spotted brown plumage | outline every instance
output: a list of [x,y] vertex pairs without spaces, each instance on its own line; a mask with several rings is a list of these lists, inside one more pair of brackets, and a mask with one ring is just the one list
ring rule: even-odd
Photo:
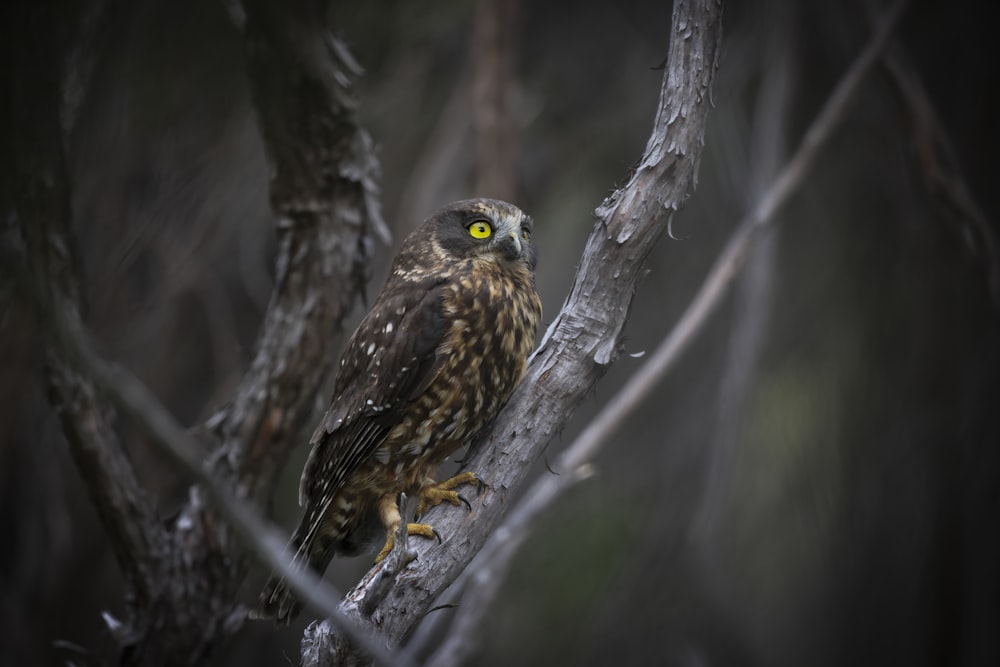
[[[388,535],[380,557],[388,551],[400,519],[397,500],[400,493],[421,497],[421,506],[459,499],[452,486],[475,478],[467,474],[436,486],[430,475],[441,462],[477,434],[496,415],[522,377],[541,314],[541,305],[533,283],[536,258],[531,219],[511,203],[477,198],[449,204],[427,219],[407,237],[394,261],[387,282],[349,342],[342,357],[330,407],[311,438],[312,448],[302,474],[298,499],[305,512],[291,540],[295,563],[323,573],[333,555],[356,553],[380,525]],[[278,576],[271,576],[251,616],[288,624],[302,607]],[[432,536],[430,527],[411,523],[410,531]]]

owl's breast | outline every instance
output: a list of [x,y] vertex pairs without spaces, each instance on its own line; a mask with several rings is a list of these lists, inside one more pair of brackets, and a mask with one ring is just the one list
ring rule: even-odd
[[462,273],[445,287],[442,298],[443,315],[448,323],[447,332],[438,350],[439,370],[424,392],[410,403],[402,419],[392,430],[376,456],[399,478],[416,469],[436,465],[477,434],[499,411],[523,376],[541,314],[541,307],[530,272],[480,271]]

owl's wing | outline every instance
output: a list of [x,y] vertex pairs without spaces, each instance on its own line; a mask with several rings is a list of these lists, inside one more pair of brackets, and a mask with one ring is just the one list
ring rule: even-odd
[[[343,356],[331,405],[311,439],[312,448],[301,478],[299,498],[300,504],[319,503],[326,505],[360,464],[372,455],[398,421],[409,403],[427,388],[445,360],[438,353],[447,331],[447,323],[442,313],[442,280],[432,280],[425,283],[407,283],[387,285],[348,343]],[[314,508],[323,514],[326,506]]]

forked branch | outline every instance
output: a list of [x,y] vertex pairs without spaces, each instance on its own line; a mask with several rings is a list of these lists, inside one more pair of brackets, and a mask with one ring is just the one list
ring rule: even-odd
[[[680,207],[693,184],[699,160],[721,37],[721,2],[677,0],[673,13],[669,50],[653,132],[629,182],[603,203],[566,302],[543,338],[522,383],[490,430],[479,438],[465,464],[489,483],[473,504],[472,511],[439,507],[430,512],[427,520],[446,538],[443,544],[413,543],[419,557],[398,577],[396,586],[371,619],[366,619],[359,608],[376,576],[377,567],[348,595],[342,607],[349,616],[368,624],[390,645],[401,645],[439,595],[463,572],[501,520],[534,461],[552,437],[562,429],[578,405],[620,354],[620,339],[647,256],[666,229],[670,216]],[[336,641],[326,624],[314,624],[306,630],[304,665],[355,663],[364,660],[344,642]]]

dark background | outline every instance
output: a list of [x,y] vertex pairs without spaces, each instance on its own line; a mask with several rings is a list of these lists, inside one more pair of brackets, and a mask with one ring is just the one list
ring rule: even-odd
[[[884,71],[876,69],[800,190],[755,253],[736,289],[682,362],[596,460],[599,475],[561,500],[520,555],[490,621],[477,664],[871,665],[1000,665],[1000,306],[990,293],[991,261],[980,229],[926,185],[905,111]],[[92,87],[69,143],[74,222],[84,259],[91,324],[105,354],[136,372],[184,424],[195,425],[220,405],[244,369],[270,292],[272,244],[265,158],[249,96],[240,41],[220,2],[141,0],[117,5],[100,43]],[[516,202],[535,217],[540,258],[538,280],[549,322],[562,303],[597,206],[639,157],[651,127],[666,49],[671,4],[628,0],[614,3],[520,2],[512,34],[516,57],[510,110],[516,156]],[[727,2],[723,52],[696,190],[653,255],[627,330],[628,353],[650,351],[677,320],[728,234],[788,154],[869,33],[862,3]],[[24,291],[5,270],[0,295],[0,656],[2,665],[58,664],[70,654],[62,640],[108,655],[114,649],[100,616],[123,610],[121,582],[112,554],[43,392],[40,336]],[[398,243],[408,229],[444,202],[477,194],[472,122],[474,3],[400,1],[335,5],[333,22],[367,73],[360,80],[361,119],[378,143],[384,210]],[[968,187],[990,220],[996,221],[1000,65],[987,3],[966,0],[952,4],[914,3],[902,22],[901,40],[927,87]],[[228,650],[226,664],[296,664],[301,625],[282,631],[251,623]],[[141,477],[167,515],[183,499],[189,481],[133,433],[125,438]],[[551,451],[564,445],[644,359],[623,356]],[[296,519],[295,493],[306,437],[275,497],[274,518],[289,528]],[[6,244],[13,236],[9,122],[1,138],[0,193]],[[336,561],[328,574],[342,588],[356,580],[367,560]],[[394,248],[380,246],[369,295],[378,290]],[[245,601],[255,598],[262,571],[245,585]]]

